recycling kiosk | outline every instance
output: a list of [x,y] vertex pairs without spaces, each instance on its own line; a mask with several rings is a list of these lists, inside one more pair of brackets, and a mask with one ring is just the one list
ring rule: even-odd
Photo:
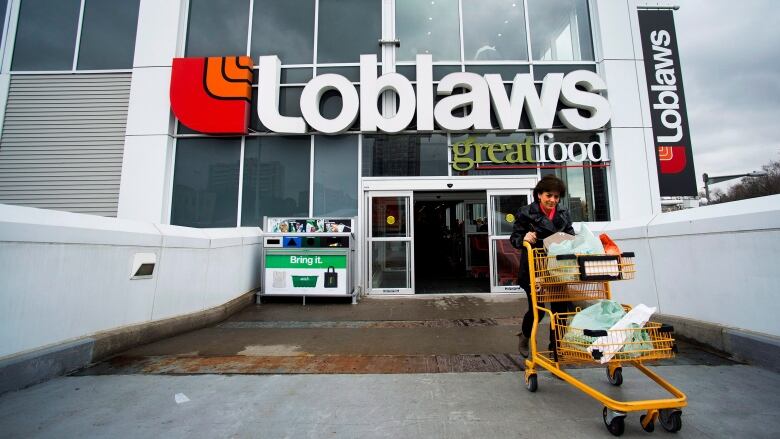
[[[353,282],[354,237],[349,226],[345,228],[351,231],[329,232],[325,230],[338,230],[338,227],[319,228],[310,227],[307,232],[298,232],[294,226],[289,228],[282,226],[281,231],[265,233],[263,239],[262,273],[261,296],[302,296],[305,304],[305,297],[352,297],[352,302],[357,303]],[[271,226],[269,230],[278,230],[281,228]],[[312,219],[307,219],[308,223],[312,223]]]

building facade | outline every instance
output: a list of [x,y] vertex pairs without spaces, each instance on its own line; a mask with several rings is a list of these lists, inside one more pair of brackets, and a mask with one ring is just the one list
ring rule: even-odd
[[[659,3],[633,0],[93,0],[8,0],[0,3],[6,13],[2,40],[0,170],[0,202],[193,227],[264,227],[263,218],[354,218],[359,287],[373,294],[420,293],[440,290],[444,279],[473,291],[498,292],[518,290],[514,276],[518,262],[507,240],[516,210],[531,200],[531,190],[541,176],[553,172],[565,181],[569,190],[563,202],[576,221],[604,221],[647,217],[662,210],[637,9]],[[252,65],[246,99],[244,132],[204,133],[175,111],[174,58],[223,58],[222,73],[231,83],[225,57],[248,57]],[[187,104],[207,120],[220,119],[220,113]]]

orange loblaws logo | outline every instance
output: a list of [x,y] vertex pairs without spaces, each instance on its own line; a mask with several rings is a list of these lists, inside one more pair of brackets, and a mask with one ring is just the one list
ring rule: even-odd
[[172,111],[179,121],[189,128],[206,134],[247,134],[249,121],[252,86],[252,59],[246,56],[233,56],[229,57],[185,58],[174,58],[171,77],[170,96]]
[[659,161],[661,174],[676,174],[682,172],[685,168],[687,163],[685,146],[658,146],[658,159]]

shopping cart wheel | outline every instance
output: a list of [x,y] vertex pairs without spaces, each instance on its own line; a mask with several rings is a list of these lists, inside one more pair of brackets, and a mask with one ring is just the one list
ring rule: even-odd
[[682,426],[681,415],[681,411],[678,409],[663,409],[659,411],[659,422],[662,427],[667,431],[672,433],[676,433],[680,430]]
[[603,419],[606,426],[608,430],[612,435],[616,436],[620,436],[624,433],[625,429],[625,413],[618,412],[610,410],[605,406],[603,409]]
[[645,414],[644,414],[640,416],[640,425],[642,425],[642,428],[647,432],[653,432],[654,430],[654,422],[649,422],[645,427],[644,422],[644,421],[647,415]]
[[610,374],[609,366],[606,371],[609,383],[615,386],[621,386],[623,382],[622,371],[622,367],[618,367],[615,369],[613,374]]
[[538,388],[537,374],[532,374],[527,377],[526,384],[527,389],[531,392],[536,392]]

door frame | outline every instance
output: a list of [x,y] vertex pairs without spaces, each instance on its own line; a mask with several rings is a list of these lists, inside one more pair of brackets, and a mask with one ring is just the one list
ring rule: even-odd
[[[415,288],[414,263],[414,242],[413,191],[365,191],[366,208],[365,221],[366,226],[364,254],[367,260],[366,284],[365,289],[368,295],[399,295],[414,294]],[[409,288],[373,288],[373,267],[372,246],[373,242],[408,242],[407,271]],[[407,233],[405,237],[384,237],[378,238],[372,237],[373,216],[371,211],[373,198],[389,198],[391,197],[406,198],[406,208],[405,217]]]
[[488,222],[488,239],[489,259],[490,281],[490,293],[513,293],[523,291],[519,285],[507,286],[503,286],[499,285],[497,266],[496,247],[495,242],[501,240],[509,240],[510,236],[506,235],[497,235],[494,229],[495,219],[494,197],[499,196],[511,195],[526,196],[529,204],[533,201],[532,189],[502,189],[498,190],[487,190]]

